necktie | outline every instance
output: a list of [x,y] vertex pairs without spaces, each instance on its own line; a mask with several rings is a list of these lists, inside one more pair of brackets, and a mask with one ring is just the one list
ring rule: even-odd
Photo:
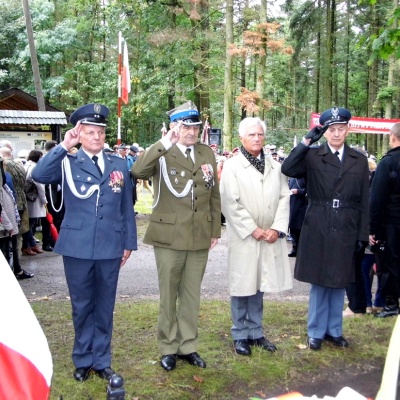
[[341,162],[340,154],[337,150],[334,154],[338,157],[339,161]]
[[92,157],[92,159],[94,163],[100,174],[100,176],[102,176],[102,172],[99,165],[98,164],[98,158],[96,155]]
[[185,152],[189,163],[190,163],[190,165],[193,169],[194,164],[190,154],[191,153],[191,149],[189,148],[187,148]]

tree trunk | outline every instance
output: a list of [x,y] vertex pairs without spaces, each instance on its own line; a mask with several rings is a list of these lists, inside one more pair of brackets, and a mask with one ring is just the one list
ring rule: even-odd
[[223,131],[223,146],[224,150],[232,150],[233,123],[233,108],[232,85],[232,69],[233,59],[230,53],[230,45],[234,43],[233,28],[233,0],[226,0],[226,59],[225,63],[224,86],[224,108]]

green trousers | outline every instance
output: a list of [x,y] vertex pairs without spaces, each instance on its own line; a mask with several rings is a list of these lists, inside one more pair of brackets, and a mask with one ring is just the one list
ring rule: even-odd
[[160,297],[160,303],[158,321],[158,344],[162,355],[173,354],[188,354],[197,351],[198,341],[198,320],[200,305],[200,296],[201,284],[204,274],[208,257],[208,249],[196,251],[173,250],[154,246],[154,250],[158,273]]

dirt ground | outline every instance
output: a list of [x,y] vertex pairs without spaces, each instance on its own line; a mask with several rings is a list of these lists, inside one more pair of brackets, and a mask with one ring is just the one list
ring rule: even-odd
[[[316,376],[304,376],[301,382],[293,382],[293,387],[287,388],[283,387],[271,395],[278,395],[284,393],[288,390],[297,391],[306,396],[316,395],[319,399],[325,396],[335,396],[343,387],[348,386],[363,395],[372,399],[377,395],[382,377],[383,365],[372,365],[368,364],[357,370],[349,370],[345,365],[336,370],[322,371]],[[61,256],[51,252],[45,252],[34,257],[26,256],[21,257],[21,264],[23,268],[34,273],[34,278],[19,282],[28,300],[34,301],[42,298],[65,299],[69,296],[64,276]],[[158,286],[154,255],[152,247],[145,244],[139,238],[139,249],[132,254],[126,265],[121,271],[117,294],[117,301],[129,298],[137,300],[148,299],[158,300]],[[202,298],[229,300],[228,281],[228,274],[226,262],[227,246],[225,231],[224,230],[218,245],[210,252],[208,264],[202,285]],[[294,280],[294,286],[292,290],[272,295],[266,295],[267,300],[306,301],[308,294],[308,285]],[[146,215],[137,215],[138,220],[149,217]],[[290,258],[292,269],[294,266],[294,259]],[[399,389],[397,400],[400,400]],[[290,241],[287,248],[291,249]]]

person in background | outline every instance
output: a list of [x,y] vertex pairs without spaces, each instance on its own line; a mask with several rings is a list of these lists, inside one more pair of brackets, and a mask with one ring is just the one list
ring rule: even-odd
[[18,212],[19,221],[18,228],[18,235],[11,235],[12,253],[12,261],[13,271],[17,279],[20,280],[32,278],[34,274],[23,269],[20,264],[20,247],[19,243],[21,238],[21,234],[29,231],[29,217],[27,207],[27,202],[24,190],[26,178],[26,174],[23,165],[13,161],[11,150],[7,147],[0,147],[0,157],[4,159],[3,164],[5,175],[10,177],[12,184],[8,185],[11,188]]
[[289,228],[290,234],[292,241],[292,249],[288,256],[291,257],[296,257],[297,253],[297,249],[300,237],[302,227],[307,207],[307,200],[305,178],[289,178],[290,201],[290,207]]
[[385,301],[384,309],[380,312],[375,314],[375,317],[382,318],[399,315],[400,279],[400,248],[399,244],[400,230],[400,123],[395,123],[390,130],[389,141],[390,149],[378,164],[372,184],[371,188],[370,209],[371,218],[369,242],[371,246],[378,246],[383,245],[384,260],[380,268],[382,291]]
[[[30,256],[42,253],[44,252],[38,245],[34,237],[36,231],[36,227],[38,223],[38,219],[46,216],[46,210],[47,200],[45,194],[45,186],[42,184],[34,181],[38,191],[38,195],[35,201],[27,201],[28,206],[29,222],[30,231],[23,235],[22,248],[22,254]],[[26,180],[28,181],[32,180],[32,172],[40,158],[42,158],[43,154],[41,150],[31,150],[28,157],[27,162],[25,165],[26,175]]]
[[170,130],[157,142],[140,155],[132,168],[132,173],[136,178],[145,180],[153,177],[155,196],[152,215],[143,242],[153,245],[158,274],[160,297],[157,337],[161,355],[161,367],[167,371],[175,370],[177,357],[192,365],[202,368],[206,368],[206,363],[197,352],[198,342],[198,318],[200,306],[200,292],[209,252],[217,243],[221,231],[220,216],[221,212],[219,188],[215,155],[209,146],[198,142],[201,122],[195,105],[190,101],[166,113],[170,119]]
[[[71,114],[70,121],[74,126],[65,133],[64,140],[39,161],[32,173],[33,180],[46,184],[60,184],[64,181],[63,190],[65,214],[54,250],[63,256],[64,269],[72,306],[72,315],[75,333],[72,357],[75,368],[73,375],[74,379],[81,382],[86,381],[92,371],[101,378],[110,381],[115,372],[111,367],[111,344],[115,301],[119,272],[130,256],[132,251],[137,249],[137,237],[131,186],[127,184],[129,177],[125,161],[118,157],[105,155],[104,150],[106,119],[110,110],[105,106],[98,104],[87,104],[77,109]],[[82,146],[76,154],[69,154],[67,150],[79,144]]]
[[[299,144],[289,153],[282,166],[282,172],[289,177],[301,178],[305,176],[308,201],[308,206],[303,225],[297,253],[294,276],[297,280],[310,283],[307,329],[308,338],[307,343],[311,350],[320,350],[323,341],[327,341],[338,347],[348,347],[349,343],[342,335],[343,310],[346,285],[355,280],[354,265],[354,256],[364,252],[368,237],[369,211],[368,207],[369,195],[369,171],[366,157],[348,146],[345,141],[349,133],[349,121],[352,115],[348,109],[335,107],[322,112],[319,119],[320,126],[313,127]],[[319,141],[323,134],[327,142],[318,147],[310,147],[314,143]]]
[[266,131],[266,125],[259,117],[242,119],[239,125],[239,138],[242,144],[238,155],[226,161],[221,178],[221,198],[222,210],[227,222],[229,282],[231,301],[231,316],[233,324],[231,332],[236,353],[247,356],[251,354],[251,345],[272,352],[277,350],[276,346],[264,336],[263,325],[263,302],[264,292],[278,292],[292,288],[292,281],[285,237],[288,228],[289,212],[289,191],[286,178],[281,172],[281,165],[270,157],[265,157],[263,147]]

